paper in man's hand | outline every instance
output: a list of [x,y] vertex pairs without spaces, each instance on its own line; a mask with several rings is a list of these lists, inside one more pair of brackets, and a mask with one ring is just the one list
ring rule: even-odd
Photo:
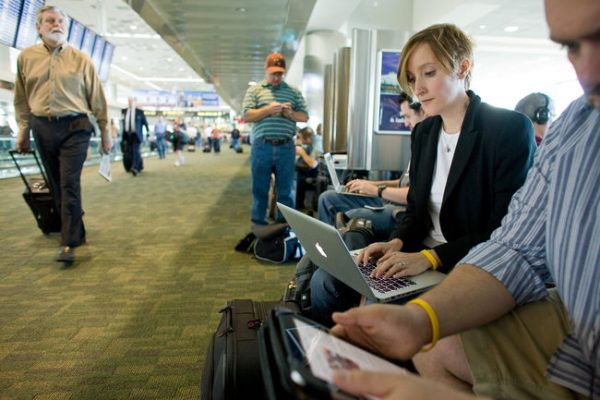
[[110,155],[108,154],[102,154],[101,157],[99,170],[98,171],[100,175],[108,181],[110,182],[112,181],[111,170],[111,164]]

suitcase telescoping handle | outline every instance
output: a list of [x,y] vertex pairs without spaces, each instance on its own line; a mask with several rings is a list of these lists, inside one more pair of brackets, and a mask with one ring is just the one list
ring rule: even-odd
[[22,151],[18,151],[15,149],[10,149],[9,153],[25,185],[30,193],[32,193],[31,188],[19,164],[18,160],[15,156],[15,154],[22,154],[20,155],[32,154],[36,162],[38,168],[44,180],[46,187],[49,187],[48,179],[43,168],[35,150],[31,149],[27,149]]

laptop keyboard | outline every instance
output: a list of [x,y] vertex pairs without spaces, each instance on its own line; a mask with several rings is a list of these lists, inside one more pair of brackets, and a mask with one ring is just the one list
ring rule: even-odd
[[369,286],[379,291],[384,293],[389,292],[395,290],[401,289],[417,284],[410,279],[405,277],[399,278],[374,278],[370,276],[371,272],[376,268],[376,260],[371,260],[366,264],[362,263],[358,265],[359,270],[367,282]]

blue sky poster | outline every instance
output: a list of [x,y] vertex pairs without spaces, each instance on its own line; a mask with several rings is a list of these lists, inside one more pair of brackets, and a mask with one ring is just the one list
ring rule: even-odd
[[402,132],[409,133],[408,129],[404,123],[404,119],[400,112],[398,101],[401,90],[396,78],[397,70],[400,58],[400,51],[394,50],[380,50],[380,67],[377,86],[377,115],[375,131],[378,133],[398,133]]

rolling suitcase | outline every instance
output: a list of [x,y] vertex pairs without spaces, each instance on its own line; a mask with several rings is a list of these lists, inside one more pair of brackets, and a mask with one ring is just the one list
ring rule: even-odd
[[[34,216],[39,227],[44,234],[61,231],[61,224],[60,211],[56,209],[53,197],[50,191],[47,177],[42,167],[36,152],[32,150],[20,153],[15,150],[9,150],[9,153],[25,185],[25,190],[23,193],[23,197],[30,208]],[[19,163],[19,158],[14,154],[32,154],[35,160],[42,178],[36,177],[26,178]]]
[[297,312],[299,308],[293,303],[285,303],[281,301],[263,301],[241,300],[230,300],[221,311],[222,317],[209,345],[203,368],[201,382],[201,400],[217,400],[250,398],[259,400],[267,398],[267,393],[263,383],[260,364],[258,337],[258,330],[269,314],[272,309],[278,306],[284,306],[292,312]]

